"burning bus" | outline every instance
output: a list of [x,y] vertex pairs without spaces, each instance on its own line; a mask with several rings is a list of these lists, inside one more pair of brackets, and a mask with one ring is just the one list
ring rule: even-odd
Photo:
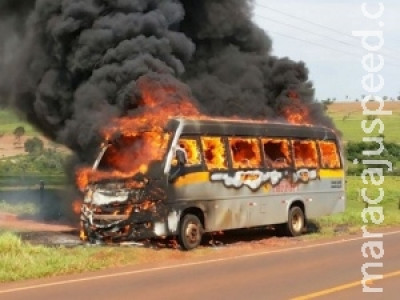
[[[313,218],[345,211],[345,201],[343,158],[338,138],[334,131],[326,127],[245,121],[192,118],[173,118],[164,126],[152,131],[143,131],[115,137],[103,146],[93,168],[81,172],[80,177],[81,188],[84,192],[84,200],[81,210],[81,237],[92,242],[99,240],[111,242],[146,239],[156,237],[176,236],[182,249],[190,250],[199,246],[203,233],[271,225],[291,236],[298,236],[304,232],[307,218]],[[147,164],[137,164],[139,156],[152,157]]]

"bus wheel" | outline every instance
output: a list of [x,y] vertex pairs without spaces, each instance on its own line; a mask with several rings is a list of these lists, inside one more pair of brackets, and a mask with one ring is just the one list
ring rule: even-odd
[[180,224],[178,239],[179,243],[183,250],[191,250],[199,246],[201,242],[203,233],[203,227],[198,217],[191,214],[186,214],[183,218]]
[[280,236],[293,236],[293,237],[301,235],[303,233],[305,226],[305,216],[303,211],[300,207],[296,206],[294,206],[290,208],[288,216],[288,222],[283,224],[278,224],[276,227],[277,235]]
[[288,230],[288,235],[293,236],[298,236],[302,234],[304,230],[305,226],[305,216],[303,211],[300,207],[296,206],[292,206],[289,211],[287,228]]

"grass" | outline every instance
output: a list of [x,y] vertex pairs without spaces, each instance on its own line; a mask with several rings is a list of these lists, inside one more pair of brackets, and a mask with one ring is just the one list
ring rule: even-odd
[[[362,141],[363,137],[367,136],[364,132],[360,123],[368,117],[363,115],[360,103],[335,103],[328,106],[328,114],[333,120],[337,128],[342,132],[344,141],[351,141],[355,142]],[[398,132],[398,128],[400,127],[400,101],[392,102],[385,104],[388,108],[384,110],[391,110],[393,115],[385,116],[376,116],[383,121],[385,127],[384,132],[385,142],[391,142],[400,143]],[[375,136],[379,135],[376,128],[370,136]],[[370,120],[366,125],[370,126],[371,122]]]
[[[346,120],[339,118],[334,117],[333,119],[338,129],[342,132],[344,141],[353,141],[358,142],[362,141],[363,137],[371,136],[378,136],[377,129],[374,131],[374,135],[373,134],[369,135],[365,134],[361,126],[361,122],[367,119],[363,116],[359,115]],[[385,126],[385,130],[383,134],[386,142],[392,142],[399,143],[398,129],[400,126],[400,115],[395,115],[393,116],[385,116],[380,118],[383,122]],[[372,121],[368,121],[367,126],[371,126],[370,125]]]
[[377,187],[372,185],[373,184],[364,185],[360,177],[347,177],[346,196],[347,197],[346,212],[334,215],[320,218],[314,221],[320,229],[320,231],[312,235],[315,237],[319,237],[335,235],[338,231],[351,232],[356,232],[360,230],[361,226],[366,225],[369,227],[378,228],[391,226],[400,224],[400,191],[398,187],[400,184],[400,176],[386,176],[384,184],[379,187],[383,188],[385,195],[383,201],[378,205],[383,207],[383,211],[385,219],[382,224],[377,225],[370,222],[370,216],[367,217],[370,223],[365,224],[361,216],[361,212],[366,208],[366,204],[363,200],[360,194],[360,188],[367,188],[367,196],[374,200],[379,194]]
[[15,234],[8,232],[4,232],[0,234],[0,282],[13,281],[34,278],[38,278],[66,274],[77,273],[85,271],[92,271],[102,269],[106,267],[116,266],[136,263],[144,249],[137,249],[134,251],[128,249],[107,247],[103,248],[87,247],[65,248],[66,247],[52,248],[34,245],[24,242]]
[[32,126],[28,123],[24,121],[20,118],[18,116],[16,113],[9,109],[0,109],[0,134],[13,134],[15,128],[20,127],[18,126],[23,126],[25,130],[25,135],[30,136],[37,135],[39,134],[37,130]]
[[9,232],[2,232],[0,235],[0,282],[7,282],[28,279],[80,273],[86,271],[94,271],[114,267],[133,265],[140,263],[150,263],[161,262],[167,259],[176,261],[180,261],[188,258],[199,257],[203,256],[212,251],[211,249],[199,249],[190,253],[177,251],[169,249],[157,250],[144,248],[81,246],[73,248],[59,247],[48,247],[37,245],[32,245],[21,240],[17,234]]
[[28,174],[24,175],[0,175],[0,191],[5,189],[9,189],[13,187],[20,187],[18,188],[27,187],[34,187],[38,186],[41,180],[43,180],[46,186],[57,186],[64,185],[67,180],[64,174],[57,175],[33,174]]

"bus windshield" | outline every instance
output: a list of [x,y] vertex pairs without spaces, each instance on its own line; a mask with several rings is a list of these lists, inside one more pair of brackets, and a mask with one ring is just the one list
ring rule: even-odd
[[130,174],[140,172],[145,173],[150,162],[153,161],[160,161],[165,155],[169,138],[169,135],[165,133],[155,132],[140,132],[142,133],[132,134],[129,136],[121,136],[104,146],[98,157],[93,168],[103,172],[113,172],[126,173]]

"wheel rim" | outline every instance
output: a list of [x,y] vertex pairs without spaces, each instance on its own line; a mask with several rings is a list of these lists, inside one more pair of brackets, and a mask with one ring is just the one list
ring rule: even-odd
[[192,222],[188,224],[186,229],[185,232],[186,240],[192,245],[198,243],[200,234],[200,232],[198,224]]
[[293,214],[292,219],[292,228],[293,228],[295,232],[300,232],[302,230],[304,222],[303,223],[303,218],[300,212],[297,212]]

